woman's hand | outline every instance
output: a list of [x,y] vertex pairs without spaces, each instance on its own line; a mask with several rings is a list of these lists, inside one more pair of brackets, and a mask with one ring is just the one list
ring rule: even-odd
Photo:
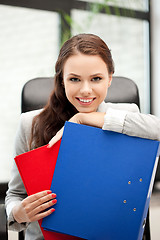
[[[105,113],[99,112],[93,112],[91,113],[78,113],[73,116],[69,121],[70,122],[72,122],[80,124],[88,125],[96,127],[102,128],[102,127],[104,123],[104,117]],[[62,127],[57,133],[50,141],[48,147],[49,148],[53,146],[56,142],[62,138],[64,127]]]
[[44,191],[31,195],[26,198],[18,205],[13,208],[12,212],[15,219],[18,223],[26,222],[30,222],[37,221],[49,215],[56,210],[53,208],[52,208],[48,210],[48,208],[53,206],[58,201],[55,199],[56,195],[49,190],[48,191]]

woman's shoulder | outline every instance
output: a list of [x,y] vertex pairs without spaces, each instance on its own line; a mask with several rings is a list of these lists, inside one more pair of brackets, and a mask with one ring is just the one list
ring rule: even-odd
[[15,156],[25,152],[29,151],[29,145],[31,133],[32,125],[33,118],[37,115],[43,110],[41,108],[40,110],[36,110],[24,113],[22,113],[20,117],[20,121],[18,127],[15,138],[15,150],[14,154]]
[[117,103],[103,102],[99,105],[98,112],[108,112],[106,111],[110,108],[120,110],[135,112],[139,112],[139,109],[137,105],[133,103]]
[[28,138],[30,137],[32,125],[32,122],[35,116],[36,116],[43,110],[41,109],[37,110],[35,110],[27,112],[21,114],[19,128],[19,132],[24,135]]
[[43,109],[37,109],[39,110],[35,110],[27,112],[21,114],[20,120],[20,124],[25,132],[27,133],[30,132],[32,126],[32,122],[35,116],[39,115],[40,113]]
[[35,110],[27,112],[21,114],[21,121],[22,121],[29,124],[30,123],[32,123],[33,118],[39,114],[41,114],[39,113],[43,110],[41,109],[37,109],[39,110]]

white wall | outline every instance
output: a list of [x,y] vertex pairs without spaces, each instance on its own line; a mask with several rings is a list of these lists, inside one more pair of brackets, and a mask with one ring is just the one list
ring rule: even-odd
[[151,18],[152,36],[152,44],[151,48],[152,54],[152,65],[153,79],[152,77],[153,83],[153,92],[152,90],[153,98],[153,111],[152,113],[159,117],[160,117],[160,1],[158,0],[151,0]]
[[54,72],[54,67],[59,48],[59,17],[57,13],[31,9],[0,5],[0,107],[1,111],[0,126],[0,182],[7,181],[10,179],[10,174],[13,162],[13,149],[15,136],[20,118],[21,108],[21,90],[26,81],[36,77],[53,76]]

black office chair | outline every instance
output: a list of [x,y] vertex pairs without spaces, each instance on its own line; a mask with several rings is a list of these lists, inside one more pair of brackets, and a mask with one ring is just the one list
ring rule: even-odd
[[0,239],[6,240],[8,239],[7,226],[7,222],[5,210],[4,200],[8,186],[8,185],[5,181],[4,183],[0,183]]
[[[21,106],[22,112],[25,112],[42,108],[45,105],[50,94],[54,84],[53,82],[53,78],[37,78],[27,82],[24,86],[22,92],[22,102],[21,100],[22,105]],[[105,100],[106,102],[119,103],[134,103],[138,105],[140,108],[139,96],[138,89],[135,83],[131,80],[127,78],[121,77],[113,77],[113,80],[108,92],[107,96]],[[0,207],[0,239],[8,239],[6,223],[6,217],[4,204],[3,203]],[[143,239],[146,240],[150,240],[149,215],[147,218],[147,220]]]

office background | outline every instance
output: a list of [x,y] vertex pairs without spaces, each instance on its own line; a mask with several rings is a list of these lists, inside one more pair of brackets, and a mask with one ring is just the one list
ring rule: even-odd
[[[158,40],[160,33],[158,26],[160,22],[160,14],[158,1],[154,0],[150,2],[147,0],[113,0],[109,1],[105,0],[97,1],[103,5],[95,4],[95,1],[61,0],[36,1],[0,0],[0,89],[1,119],[0,130],[1,134],[0,141],[0,150],[1,154],[0,167],[0,181],[8,181],[13,159],[12,155],[15,135],[21,111],[21,90],[26,81],[35,77],[54,76],[54,67],[59,49],[63,41],[67,39],[69,35],[73,35],[82,32],[95,33],[104,39],[111,49],[115,63],[115,75],[124,76],[133,79],[138,85],[140,95],[141,111],[145,113],[153,113],[160,116],[160,110],[157,105],[160,100],[158,92],[160,88],[158,81],[158,60],[160,52],[158,49],[159,45]],[[109,7],[104,7],[105,2]]]

